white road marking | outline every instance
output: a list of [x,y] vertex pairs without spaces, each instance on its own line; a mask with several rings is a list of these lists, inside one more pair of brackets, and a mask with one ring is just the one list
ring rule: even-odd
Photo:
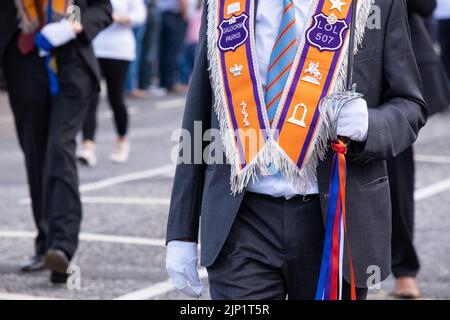
[[439,182],[435,184],[428,186],[418,190],[416,190],[415,195],[415,200],[417,201],[421,201],[432,197],[446,191],[450,190],[450,179],[448,179]]
[[1,293],[0,291],[0,300],[62,300],[60,299],[49,297],[35,296],[18,294],[10,293]]
[[[162,205],[166,206],[170,204],[170,198],[158,198],[144,197],[140,198],[136,197],[82,197],[82,202],[85,204],[106,204],[129,205]],[[21,199],[18,204],[21,205],[30,205],[32,200],[28,199]]]
[[414,156],[415,160],[415,161],[429,163],[446,164],[450,164],[450,156],[431,155],[417,154]]
[[122,197],[82,197],[83,203],[92,204],[110,204],[133,205],[170,205],[170,198],[156,198],[146,197],[142,198],[134,197],[126,197],[120,198]]
[[[166,294],[175,290],[170,280],[170,279],[165,281],[159,282],[145,288],[134,291],[118,297],[113,300],[147,300],[159,296]],[[206,269],[202,268],[199,271],[200,280],[201,279],[207,278],[207,273]]]
[[[112,119],[113,117],[113,112],[110,110],[103,110],[98,113],[98,117],[101,118],[108,119]],[[139,109],[135,107],[128,107],[127,111],[129,116],[134,116],[139,114]]]
[[142,180],[150,178],[161,175],[168,174],[175,169],[174,165],[167,165],[147,170],[113,177],[104,179],[96,182],[84,184],[80,186],[80,192],[88,192],[107,188],[113,186],[134,181]]
[[177,108],[181,108],[185,106],[186,100],[185,98],[178,98],[180,99],[175,99],[163,101],[160,101],[155,104],[156,105],[156,109],[160,110],[164,110]]
[[[129,182],[142,180],[152,178],[158,176],[174,176],[175,166],[173,165],[166,165],[151,169],[132,173],[123,175],[116,176],[108,178],[94,182],[81,185],[79,189],[81,193],[82,192],[88,192],[103,189],[114,186]],[[167,199],[150,199],[146,202],[155,202],[153,203],[145,203],[148,204],[167,204]],[[31,202],[30,198],[25,198],[19,199],[19,204],[22,205],[30,204]],[[139,204],[143,204],[141,200],[136,200]],[[107,198],[103,198],[104,203],[106,203]],[[129,204],[133,204],[131,199]],[[108,203],[115,203],[113,202],[107,202]]]
[[0,117],[0,125],[6,125],[13,124],[13,118],[11,117]]
[[[89,233],[80,233],[80,240],[90,242],[99,242],[120,244],[133,245],[153,246],[158,247],[165,247],[165,239],[157,239],[138,237],[123,236],[109,235]],[[0,230],[0,238],[28,238],[32,239],[36,237],[36,232],[30,231],[22,231],[4,230]]]

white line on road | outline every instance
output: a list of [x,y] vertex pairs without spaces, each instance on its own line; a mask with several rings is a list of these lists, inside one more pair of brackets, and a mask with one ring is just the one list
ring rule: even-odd
[[[166,280],[152,285],[145,288],[134,291],[118,297],[113,300],[146,300],[151,299],[158,296],[166,294],[174,290],[174,288],[170,280]],[[207,270],[203,268],[199,270],[199,275],[201,279],[207,278]]]
[[10,117],[0,117],[0,125],[6,125],[13,124],[13,119]]
[[113,177],[104,179],[96,182],[85,184],[80,186],[80,192],[88,192],[96,190],[103,189],[125,183],[135,181],[151,178],[156,176],[168,174],[175,170],[174,165],[167,165],[147,170]]
[[439,182],[435,184],[428,186],[418,190],[416,190],[415,195],[415,200],[417,201],[421,201],[429,198],[446,191],[450,189],[450,179],[448,179]]
[[[162,205],[166,206],[170,204],[170,198],[155,198],[147,197],[143,198],[133,197],[82,197],[83,204],[106,204],[129,205]],[[28,199],[22,199],[19,201],[19,205],[30,205],[32,200]]]
[[[103,189],[114,186],[129,182],[147,179],[152,178],[158,176],[170,176],[174,174],[175,166],[173,165],[166,165],[151,169],[132,173],[123,175],[116,176],[90,183],[84,184],[80,186],[80,192],[88,192]],[[19,200],[19,204],[23,205],[32,203],[30,202],[30,198],[24,198]],[[151,203],[154,204],[167,204],[167,199],[152,199],[156,202],[159,201],[160,203]],[[103,198],[104,201],[107,201],[106,198]],[[151,202],[152,198],[148,201]]]
[[431,155],[417,154],[414,157],[416,161],[421,162],[431,163],[444,164],[450,164],[450,156]]
[[83,203],[92,204],[110,204],[133,205],[170,205],[170,198],[157,198],[145,197],[146,198],[131,197],[82,197]]
[[[157,239],[138,237],[108,235],[89,233],[80,233],[80,240],[90,242],[100,242],[120,244],[135,245],[139,245],[161,247],[165,247],[165,239]],[[0,238],[30,238],[32,239],[36,237],[36,232],[30,231],[18,231],[0,230]]]
[[181,98],[177,99],[163,101],[160,101],[155,104],[156,105],[156,109],[161,110],[165,110],[169,109],[180,108],[184,107],[186,100],[185,98]]
[[0,300],[62,300],[60,299],[49,297],[35,296],[18,294],[10,293],[1,293],[0,291]]
[[[98,116],[99,118],[112,119],[114,114],[113,113],[111,110],[103,110],[98,113]],[[129,117],[130,116],[134,116],[139,114],[140,113],[138,108],[134,107],[128,107],[127,109]]]

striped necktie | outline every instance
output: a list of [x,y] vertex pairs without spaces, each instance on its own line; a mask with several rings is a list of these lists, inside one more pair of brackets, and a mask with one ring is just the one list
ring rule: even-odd
[[296,54],[297,45],[297,36],[295,12],[295,8],[293,4],[293,0],[283,0],[283,14],[278,34],[273,49],[270,60],[267,78],[267,85],[265,95],[266,106],[269,120],[271,124],[275,117],[276,111],[278,106],[290,71]]

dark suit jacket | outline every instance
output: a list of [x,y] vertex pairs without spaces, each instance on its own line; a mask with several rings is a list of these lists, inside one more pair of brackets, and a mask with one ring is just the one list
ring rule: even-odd
[[5,0],[0,2],[0,65],[2,64],[4,53],[12,38],[17,30],[17,10],[15,5],[14,0]]
[[447,108],[450,104],[450,92],[447,85],[448,82],[445,70],[439,56],[435,51],[433,46],[433,42],[424,22],[424,18],[430,17],[436,7],[436,0],[407,0],[407,4],[413,49],[415,54],[423,84],[424,94],[425,99],[429,106],[430,116]]
[[[419,75],[411,45],[405,0],[376,0],[376,4],[381,8],[381,30],[367,30],[364,42],[355,62],[355,80],[358,85],[358,90],[364,94],[369,107],[369,129],[367,141],[363,143],[352,143],[348,166],[347,199],[349,241],[356,270],[356,280],[359,287],[367,287],[367,267],[375,265],[381,269],[380,278],[384,279],[390,274],[391,266],[390,244],[391,240],[391,209],[386,160],[396,156],[406,149],[416,140],[419,130],[426,123],[427,108],[423,98]],[[199,222],[201,217],[201,250],[202,266],[211,266],[215,261],[228,235],[244,195],[230,196],[230,167],[226,165],[198,165],[182,164],[177,167],[173,189],[167,231],[167,240],[184,239],[198,240]],[[195,68],[184,114],[183,127],[194,135],[194,121],[202,121],[203,129],[219,128],[217,117],[212,108],[213,100],[208,69],[206,29],[206,17],[204,17]],[[318,166],[318,178],[322,211],[325,220],[328,202],[328,190],[332,155],[330,150],[325,160]],[[345,261],[345,267],[348,279],[348,261]]]
[[[75,44],[79,52],[95,76],[100,80],[100,70],[95,56],[91,46],[91,42],[98,33],[109,25],[112,21],[112,7],[109,0],[76,0],[74,4],[79,6],[81,10],[81,20],[84,30],[76,39]],[[3,61],[3,56],[6,49],[17,32],[18,32],[17,10],[13,0],[2,0],[0,3],[0,62]]]

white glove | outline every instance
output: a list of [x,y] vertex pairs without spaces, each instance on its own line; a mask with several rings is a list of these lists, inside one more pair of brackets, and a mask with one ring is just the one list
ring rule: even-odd
[[369,115],[368,111],[367,102],[363,98],[360,98],[347,102],[343,107],[338,118],[337,133],[339,136],[346,137],[353,141],[358,142],[362,142],[366,141],[368,135],[369,123]]
[[198,268],[198,261],[197,244],[192,242],[170,241],[167,246],[166,265],[166,269],[169,275],[173,285],[176,289],[191,297],[198,298],[202,295],[203,288],[199,277]]
[[68,20],[62,19],[61,21],[48,24],[40,31],[42,35],[46,38],[51,45],[55,48],[59,47],[67,43],[76,38],[77,35],[71,26]]

